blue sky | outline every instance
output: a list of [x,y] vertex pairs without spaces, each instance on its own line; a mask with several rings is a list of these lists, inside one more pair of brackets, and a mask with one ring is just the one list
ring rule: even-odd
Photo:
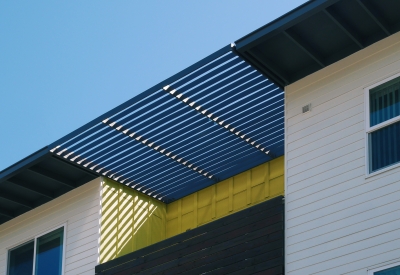
[[289,11],[307,1],[301,0],[256,0],[150,1],[0,1],[0,171],[67,134],[80,126],[221,48]]

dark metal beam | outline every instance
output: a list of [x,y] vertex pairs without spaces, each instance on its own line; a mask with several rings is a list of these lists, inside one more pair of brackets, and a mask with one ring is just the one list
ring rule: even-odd
[[76,181],[76,187],[78,187],[82,185],[91,181],[97,177],[93,177],[93,175],[85,174],[84,176]]
[[374,20],[379,27],[384,31],[387,36],[390,36],[391,34],[387,25],[384,21],[384,20],[368,2],[364,0],[356,0],[359,4],[366,12],[370,17],[370,18]]
[[0,182],[4,181],[8,178],[12,177],[27,167],[31,166],[37,163],[50,156],[51,154],[48,147],[45,147],[30,155],[9,167],[1,171],[0,172]]
[[[98,174],[87,168],[81,165],[79,165],[75,162],[65,158],[61,157],[56,154],[55,153],[52,157],[52,160],[63,164],[64,165],[72,165],[77,168],[83,173],[87,175],[86,176],[94,178],[98,177]],[[69,156],[73,159],[73,154],[72,154]]]
[[7,217],[8,218],[12,219],[16,217],[13,213],[9,211],[4,209],[0,209],[0,215],[3,216]]
[[29,184],[22,181],[18,179],[12,178],[10,179],[7,180],[7,181],[18,186],[36,193],[49,199],[54,199],[55,197],[49,191],[41,189],[37,187],[33,184]]
[[357,33],[353,31],[351,27],[338,16],[335,11],[334,11],[330,8],[328,8],[323,10],[323,11],[330,19],[333,22],[351,39],[353,40],[353,42],[357,44],[360,49],[364,49],[364,46],[361,39]]
[[20,205],[29,209],[33,209],[33,206],[25,200],[3,191],[2,189],[0,192],[0,198]]
[[284,90],[285,84],[284,80],[280,78],[271,71],[269,70],[258,61],[254,58],[247,52],[241,53],[236,50],[234,52],[242,59],[246,61],[249,64],[256,70],[262,74],[276,85],[283,90]]
[[326,66],[322,60],[322,58],[318,56],[316,52],[313,50],[307,45],[294,33],[293,32],[291,33],[288,31],[283,31],[284,35],[288,38],[298,47],[310,57],[317,63],[319,64],[321,68],[324,68]]
[[[271,61],[263,54],[258,50],[254,49],[247,51],[248,56],[254,60],[262,66],[263,66],[268,70],[278,77],[284,82],[284,86],[290,83],[289,78],[286,74],[279,69],[278,69],[276,65]],[[262,56],[262,59],[266,60],[267,62],[262,61],[259,56]]]
[[235,42],[237,46],[238,51],[242,53],[249,50],[267,39],[283,31],[321,11],[323,9],[334,4],[341,0],[315,0],[313,1],[308,1],[304,4],[298,7],[273,21],[243,37]]
[[31,167],[26,170],[28,170],[36,174],[51,180],[59,183],[70,188],[71,189],[75,188],[75,184],[71,181],[55,173],[44,169],[40,167]]
[[248,55],[240,53],[236,48],[236,45],[233,45],[232,48],[232,52],[242,60],[244,60],[246,63],[247,64],[256,71],[261,74],[266,78],[273,82],[276,85],[283,90],[284,89],[284,85],[281,84],[283,83],[278,83],[277,79],[270,76],[271,74],[268,75],[267,73],[253,62],[252,61],[251,63],[247,56]]

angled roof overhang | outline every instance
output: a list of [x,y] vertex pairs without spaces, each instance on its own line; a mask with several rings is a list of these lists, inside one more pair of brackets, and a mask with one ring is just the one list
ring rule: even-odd
[[386,0],[313,0],[306,3],[266,25],[242,38],[236,42],[237,49],[241,56],[266,75],[279,86],[283,87],[346,57],[400,30],[400,18],[398,14],[400,7],[400,1]]
[[74,166],[50,153],[49,148],[45,147],[4,170],[0,172],[0,224],[12,219],[49,201],[90,181],[98,176],[93,172]]
[[0,222],[6,221],[54,198],[98,176],[108,177],[167,203],[175,200],[284,154],[284,98],[283,91],[238,55],[234,46],[229,45],[99,117],[16,164],[0,172]]

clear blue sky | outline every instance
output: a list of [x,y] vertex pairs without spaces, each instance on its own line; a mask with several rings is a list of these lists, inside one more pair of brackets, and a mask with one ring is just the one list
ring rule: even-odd
[[67,134],[87,122],[232,42],[302,4],[306,0],[254,0],[150,1],[0,1],[0,171]]

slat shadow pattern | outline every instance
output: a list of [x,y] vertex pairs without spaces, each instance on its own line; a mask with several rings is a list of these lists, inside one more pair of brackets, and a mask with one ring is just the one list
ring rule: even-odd
[[284,205],[281,196],[239,212],[147,247],[137,251],[97,266],[95,270],[97,275],[157,274],[268,274],[272,275],[284,274],[284,217]]
[[284,108],[283,101],[283,91],[235,54],[230,47],[225,47],[211,56],[180,73],[146,91],[51,145],[51,152],[58,157],[108,177],[167,203],[175,200],[277,157],[283,155]]

